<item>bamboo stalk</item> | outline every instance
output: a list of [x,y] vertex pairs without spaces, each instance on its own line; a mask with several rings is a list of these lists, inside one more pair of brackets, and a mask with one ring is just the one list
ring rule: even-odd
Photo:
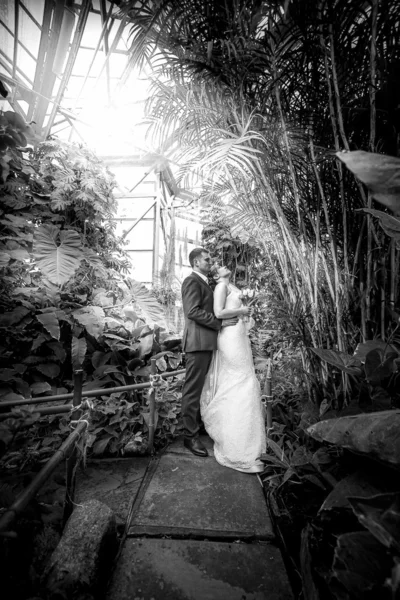
[[386,301],[385,293],[386,287],[386,257],[384,251],[381,255],[381,271],[380,300],[380,327],[381,339],[385,342],[385,323]]
[[265,397],[266,401],[267,433],[267,437],[269,437],[269,433],[272,428],[272,398],[273,400],[272,393],[272,369],[271,358],[269,358],[267,362],[267,369],[264,388],[264,392],[263,396]]
[[395,307],[396,276],[396,244],[395,239],[392,238],[390,244],[390,288],[389,305],[392,311]]
[[42,486],[60,463],[66,456],[70,449],[77,441],[87,427],[87,421],[81,421],[51,458],[45,465],[28,486],[17,498],[6,512],[2,516],[0,520],[0,532],[7,531],[15,519],[24,509],[33,498]]

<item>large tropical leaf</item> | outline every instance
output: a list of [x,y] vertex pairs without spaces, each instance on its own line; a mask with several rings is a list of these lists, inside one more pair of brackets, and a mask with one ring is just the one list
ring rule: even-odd
[[373,197],[379,202],[385,205],[392,210],[395,214],[400,214],[400,158],[359,150],[351,152],[338,152],[337,155],[346,165],[370,190]]
[[138,306],[145,317],[147,323],[156,324],[166,326],[166,315],[163,307],[152,294],[145,285],[132,279],[127,279],[126,282],[132,297],[133,304]]
[[81,309],[75,310],[72,314],[75,319],[82,325],[85,327],[89,334],[97,338],[103,333],[105,320],[105,314],[102,308],[97,306],[88,306]]
[[51,225],[42,225],[35,231],[34,238],[33,253],[37,266],[45,277],[53,284],[61,285],[68,281],[74,274],[78,268],[83,257],[81,249],[82,244],[80,235],[74,230],[60,230],[57,226]]
[[49,312],[42,314],[37,314],[36,317],[38,321],[40,321],[44,327],[50,334],[54,339],[59,340],[60,338],[60,331],[59,322],[55,312]]
[[71,348],[71,353],[73,368],[77,369],[81,368],[86,354],[87,348],[87,343],[85,338],[78,338],[74,336],[72,339]]

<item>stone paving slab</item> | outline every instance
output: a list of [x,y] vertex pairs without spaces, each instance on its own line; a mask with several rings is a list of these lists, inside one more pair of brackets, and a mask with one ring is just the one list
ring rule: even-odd
[[251,544],[185,540],[127,539],[108,589],[107,600],[277,600],[291,600],[293,597],[279,550],[271,544]]
[[140,486],[150,459],[149,457],[134,457],[125,459],[101,459],[88,462],[86,469],[78,471],[77,476],[75,502],[79,504],[92,499],[100,500],[115,512],[118,525],[125,524],[130,506]]
[[[147,527],[150,534],[160,527],[163,531],[176,528],[180,536],[184,530],[188,536],[193,532],[197,535],[203,531],[206,537],[214,532],[216,537],[223,537],[225,532],[229,538],[232,531],[237,538],[251,536],[261,539],[274,539],[272,527],[262,489],[258,479],[255,475],[242,473],[219,465],[212,457],[202,458],[172,453],[167,453],[162,456],[139,506],[135,508],[130,530],[133,535],[137,535],[138,528],[145,536]],[[173,536],[173,530],[167,533]]]

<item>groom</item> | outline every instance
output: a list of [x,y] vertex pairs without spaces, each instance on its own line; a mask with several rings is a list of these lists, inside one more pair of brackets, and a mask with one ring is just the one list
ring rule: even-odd
[[237,318],[221,320],[216,318],[213,311],[213,292],[208,283],[207,276],[211,267],[211,258],[208,252],[202,248],[194,248],[189,255],[189,261],[193,271],[184,281],[182,285],[182,300],[185,319],[185,327],[183,337],[183,350],[186,356],[186,376],[182,394],[182,413],[184,429],[184,445],[195,455],[204,457],[208,456],[207,450],[199,440],[198,435],[201,423],[200,414],[200,399],[202,390],[211,361],[213,352],[217,347],[217,339],[218,333],[222,326],[236,325]]

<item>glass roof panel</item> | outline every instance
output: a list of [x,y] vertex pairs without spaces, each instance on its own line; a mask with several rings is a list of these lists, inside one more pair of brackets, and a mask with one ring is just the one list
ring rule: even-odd
[[[45,4],[44,0],[20,0],[20,4],[26,7],[27,9],[38,23],[41,24],[43,20],[43,13]],[[21,12],[26,12],[22,10]]]
[[15,23],[14,14],[14,0],[8,0],[8,2],[0,2],[0,18],[13,33],[14,31],[14,21]]

